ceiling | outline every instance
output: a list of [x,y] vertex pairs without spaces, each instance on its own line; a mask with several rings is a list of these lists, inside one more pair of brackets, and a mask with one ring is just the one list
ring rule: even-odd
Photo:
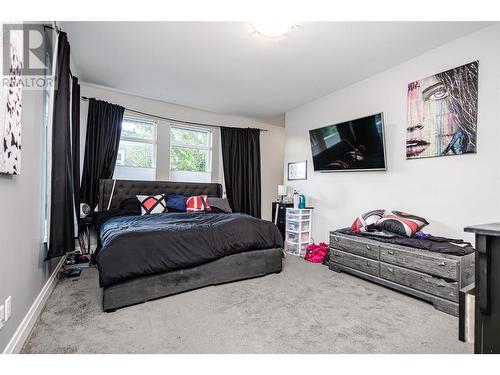
[[145,97],[216,112],[238,115],[278,125],[284,126],[284,112],[394,66],[445,43],[491,24],[482,22],[335,22],[301,23],[285,37],[274,39],[264,38],[253,30],[251,23],[237,22],[58,22],[62,29],[68,33],[74,62],[82,81],[114,88]]

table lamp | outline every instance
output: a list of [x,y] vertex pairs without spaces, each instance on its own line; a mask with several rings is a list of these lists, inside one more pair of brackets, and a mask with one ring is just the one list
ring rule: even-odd
[[284,201],[283,197],[288,195],[288,186],[286,185],[278,185],[278,196],[280,197],[279,201],[282,202]]

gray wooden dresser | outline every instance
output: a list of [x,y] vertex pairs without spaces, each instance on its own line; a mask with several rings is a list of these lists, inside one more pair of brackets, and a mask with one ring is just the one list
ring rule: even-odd
[[431,302],[436,309],[458,317],[459,290],[464,287],[474,282],[474,253],[460,256],[445,254],[388,243],[344,234],[333,231],[330,234],[330,254],[329,269],[339,272],[343,271]]

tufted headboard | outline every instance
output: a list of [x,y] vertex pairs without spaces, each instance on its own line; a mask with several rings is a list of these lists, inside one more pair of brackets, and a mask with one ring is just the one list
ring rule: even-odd
[[[206,195],[210,197],[222,197],[223,190],[221,184],[215,183],[199,183],[181,182],[159,181],[143,181],[123,180],[101,179],[99,189],[99,198],[98,211],[104,211],[110,209],[115,209],[120,207],[120,203],[125,199],[133,197],[137,195],[153,195],[173,193],[182,194],[187,196],[200,195]],[[111,195],[113,195],[110,206],[109,202]]]

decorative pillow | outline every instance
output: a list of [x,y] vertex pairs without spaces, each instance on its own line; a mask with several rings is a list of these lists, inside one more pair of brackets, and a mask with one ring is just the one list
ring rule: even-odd
[[200,196],[196,196],[188,197],[186,201],[186,212],[206,211],[210,211],[212,209],[211,208],[207,201],[207,196],[205,195],[198,195]]
[[376,223],[383,217],[385,210],[383,209],[373,210],[368,212],[361,215],[357,218],[355,220],[351,226],[351,232],[365,232],[370,230],[374,228]]
[[219,212],[232,213],[232,210],[227,199],[225,198],[214,198],[210,197],[206,199],[211,208],[212,212]]
[[121,210],[138,212],[136,213],[141,214],[141,204],[137,198],[127,198],[121,202],[120,207]]
[[139,201],[141,205],[141,215],[156,214],[161,213],[168,212],[165,201],[165,194],[153,196],[141,195],[136,196]]
[[186,212],[186,199],[187,197],[183,195],[174,193],[169,193],[166,197],[166,206],[169,211],[180,212]]
[[419,231],[425,226],[429,224],[426,219],[421,217],[404,212],[398,211],[393,211],[387,210],[384,214],[383,218],[378,221],[376,225],[378,229],[389,231],[403,236],[412,237],[415,233]]

